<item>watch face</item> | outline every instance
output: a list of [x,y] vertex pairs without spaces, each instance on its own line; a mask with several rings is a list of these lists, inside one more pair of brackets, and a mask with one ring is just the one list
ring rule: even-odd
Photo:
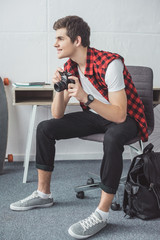
[[92,102],[94,101],[94,97],[90,94],[88,96],[88,100],[85,104],[84,102],[84,105],[87,106]]
[[94,100],[94,97],[93,96],[89,94],[88,97],[89,100],[92,101]]

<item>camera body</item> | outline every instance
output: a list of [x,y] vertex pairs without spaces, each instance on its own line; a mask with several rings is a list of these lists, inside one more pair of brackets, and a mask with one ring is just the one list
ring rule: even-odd
[[62,72],[59,72],[61,76],[61,81],[54,84],[54,87],[55,91],[60,92],[66,89],[68,89],[68,84],[70,83],[74,83],[75,85],[75,81],[72,79],[68,79],[69,76],[72,76],[72,74],[66,71]]

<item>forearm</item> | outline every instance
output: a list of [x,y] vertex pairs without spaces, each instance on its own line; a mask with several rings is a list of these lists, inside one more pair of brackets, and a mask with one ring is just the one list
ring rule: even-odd
[[53,117],[56,118],[62,118],[64,115],[65,109],[68,101],[66,100],[65,99],[64,92],[56,92],[56,94],[55,94],[53,102],[51,106],[51,112]]
[[110,104],[106,104],[101,102],[96,99],[88,106],[96,112],[101,116],[106,119],[112,122],[119,123],[121,123],[125,121],[126,117],[126,110],[125,110],[119,106],[114,105]]
[[[120,123],[125,121],[127,113],[127,97],[124,89],[111,93],[108,93],[108,100],[110,103],[111,104],[104,103],[96,99],[92,100],[94,101],[89,104],[89,107],[99,114],[99,115],[108,120],[116,123]],[[74,97],[79,101],[83,103],[86,103],[88,99],[88,93],[85,92],[82,88],[80,84],[78,79],[76,77],[72,76],[72,80],[73,78],[75,80],[75,84],[72,84],[72,83],[68,85],[68,92],[70,97]]]

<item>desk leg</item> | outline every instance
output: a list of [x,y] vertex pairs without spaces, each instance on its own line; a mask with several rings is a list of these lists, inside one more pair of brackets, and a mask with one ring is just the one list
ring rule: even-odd
[[35,119],[37,107],[37,105],[33,105],[31,114],[30,119],[28,132],[27,141],[25,156],[24,163],[24,168],[23,183],[26,183],[27,179],[28,171],[30,156],[30,152],[32,143],[33,130],[34,130]]

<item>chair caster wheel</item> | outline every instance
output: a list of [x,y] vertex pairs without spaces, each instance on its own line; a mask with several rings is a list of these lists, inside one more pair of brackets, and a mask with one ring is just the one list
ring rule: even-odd
[[84,192],[82,191],[78,192],[77,191],[76,197],[82,199],[84,199]]
[[87,181],[87,185],[94,184],[94,179],[93,178],[89,178]]
[[118,204],[115,202],[111,204],[111,208],[113,211],[117,211],[121,210],[120,204]]

